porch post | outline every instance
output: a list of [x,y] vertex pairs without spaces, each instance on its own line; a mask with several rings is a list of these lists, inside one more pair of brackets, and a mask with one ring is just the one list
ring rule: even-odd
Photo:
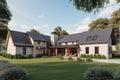
[[58,51],[56,47],[55,52],[57,57],[58,53],[57,54]]
[[49,56],[51,56],[50,53],[50,48],[48,48],[48,52]]

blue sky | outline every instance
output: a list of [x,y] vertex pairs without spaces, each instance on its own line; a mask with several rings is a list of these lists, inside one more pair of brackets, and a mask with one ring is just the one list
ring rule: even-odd
[[8,4],[9,7],[13,15],[11,22],[9,23],[9,27],[11,30],[15,30],[24,32],[28,31],[33,28],[37,30],[41,33],[49,35],[54,29],[57,26],[61,26],[61,27],[69,32],[69,34],[81,32],[86,31],[88,30],[88,26],[92,21],[97,19],[98,18],[102,18],[107,17],[105,18],[110,18],[111,13],[116,10],[120,8],[120,3],[118,4],[115,3],[114,0],[110,0],[110,4],[109,5],[105,5],[105,7],[100,9],[95,15],[94,12],[88,13],[81,11],[76,10],[75,8],[69,0],[7,0]]

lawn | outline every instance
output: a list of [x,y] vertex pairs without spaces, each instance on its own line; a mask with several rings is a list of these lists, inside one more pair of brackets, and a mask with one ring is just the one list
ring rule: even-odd
[[27,59],[20,59],[22,60],[18,59],[17,60],[15,59],[8,59],[0,57],[0,59],[9,61],[10,62],[14,64],[20,65],[21,66],[25,68],[29,73],[29,79],[27,80],[83,80],[83,75],[86,70],[91,67],[98,66],[107,67],[113,70],[114,71],[120,70],[120,65],[118,64],[114,64],[98,63],[91,62],[87,63],[89,62],[85,63],[86,62],[82,63],[76,61],[62,60],[61,60],[58,58],[53,57],[49,58],[43,58]]

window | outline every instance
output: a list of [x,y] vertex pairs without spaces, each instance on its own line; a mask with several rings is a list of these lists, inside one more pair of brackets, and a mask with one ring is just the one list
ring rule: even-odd
[[67,42],[64,43],[67,45]]
[[40,41],[38,41],[38,44],[40,44]]
[[23,51],[23,55],[26,55],[26,48],[24,46]]
[[86,54],[89,54],[89,47],[86,47]]
[[99,47],[95,47],[95,54],[99,54]]
[[93,36],[92,40],[97,40],[98,36],[99,35],[94,35],[96,36]]
[[92,38],[92,36],[88,36],[86,40],[86,41],[90,41]]

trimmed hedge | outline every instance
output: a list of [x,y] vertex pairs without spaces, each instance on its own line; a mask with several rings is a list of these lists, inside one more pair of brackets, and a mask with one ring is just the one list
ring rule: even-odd
[[102,59],[106,59],[106,56],[98,54],[89,54],[91,55],[85,54],[81,54],[81,58],[91,58]]
[[0,80],[26,80],[28,76],[28,74],[25,69],[16,65],[10,63],[6,61],[0,60]]

